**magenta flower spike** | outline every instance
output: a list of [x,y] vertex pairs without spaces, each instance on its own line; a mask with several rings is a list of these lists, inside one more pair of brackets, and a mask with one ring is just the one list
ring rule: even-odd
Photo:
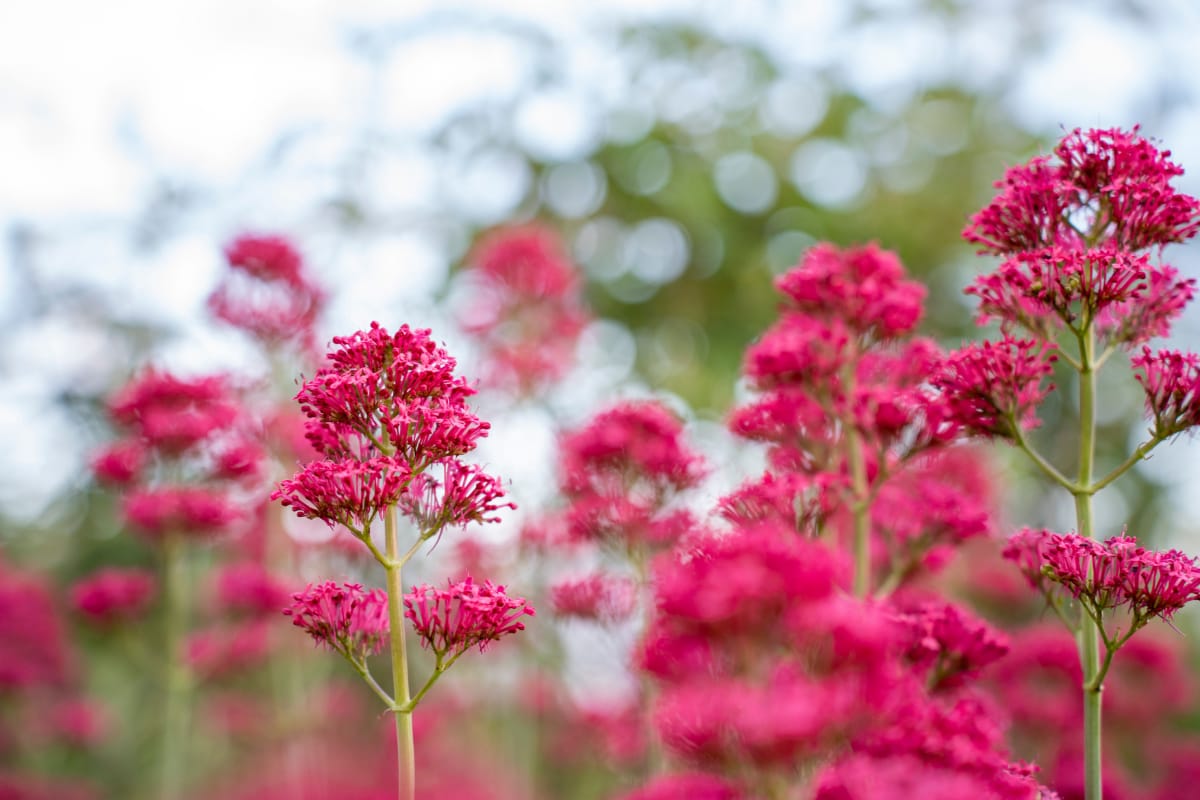
[[309,586],[292,596],[292,603],[282,612],[293,619],[293,624],[308,633],[317,644],[340,653],[349,659],[361,664],[368,655],[380,652],[387,642],[389,633],[387,594],[381,589],[365,590],[360,584],[350,583],[339,585],[331,581]]

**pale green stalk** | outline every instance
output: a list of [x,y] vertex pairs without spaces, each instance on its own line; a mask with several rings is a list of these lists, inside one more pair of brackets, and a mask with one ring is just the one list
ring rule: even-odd
[[403,598],[402,565],[398,543],[397,509],[394,505],[387,508],[385,514],[386,588],[388,596],[388,608],[394,703],[399,707],[393,710],[396,728],[398,767],[398,800],[415,800],[415,757],[408,671],[405,637],[405,626],[402,608]]
[[[1096,371],[1093,358],[1095,343],[1093,327],[1089,323],[1079,337],[1080,355],[1080,437],[1079,470],[1074,493],[1078,534],[1091,539],[1094,535],[1093,507],[1092,498],[1096,488],[1092,485],[1095,454],[1095,427]],[[1102,800],[1102,732],[1101,701],[1103,685],[1096,679],[1100,672],[1097,623],[1085,614],[1081,620],[1077,638],[1083,675],[1085,788],[1085,800]]]
[[163,612],[163,643],[164,695],[160,790],[161,800],[175,800],[182,796],[190,710],[189,705],[190,674],[182,658],[182,643],[187,624],[187,594],[188,590],[182,538],[178,532],[168,530],[162,542],[164,607]]

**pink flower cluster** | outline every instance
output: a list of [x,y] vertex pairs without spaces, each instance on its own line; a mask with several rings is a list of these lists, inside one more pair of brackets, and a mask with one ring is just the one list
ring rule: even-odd
[[1169,350],[1152,351],[1144,346],[1142,353],[1131,358],[1136,378],[1144,389],[1146,410],[1154,425],[1153,434],[1163,440],[1200,424],[1200,358],[1195,354]]
[[1056,357],[1053,345],[1040,344],[1033,340],[1006,337],[998,342],[985,342],[969,345],[949,355],[935,381],[945,398],[950,414],[963,428],[982,435],[1011,439],[1017,437],[1020,430],[1037,426],[1036,410],[1054,385],[1043,386],[1043,380],[1051,374]]
[[1004,255],[1056,246],[1074,250],[1093,245],[1097,239],[1131,252],[1186,240],[1200,230],[1200,201],[1175,191],[1170,182],[1184,171],[1169,159],[1170,151],[1160,150],[1135,129],[1129,132],[1116,129],[1073,130],[1055,147],[1054,158],[1038,157],[1023,165],[1011,168],[996,185],[1002,192],[986,207],[975,215],[963,236],[990,251]]
[[460,325],[480,342],[487,368],[484,378],[488,383],[529,393],[562,376],[572,363],[575,344],[588,319],[581,301],[579,273],[562,252],[562,247],[553,232],[535,225],[497,230],[484,237],[467,261],[470,294],[460,312]]
[[658,547],[674,541],[692,520],[687,512],[667,508],[674,494],[697,485],[705,473],[704,462],[685,443],[681,422],[668,411],[652,400],[623,403],[598,414],[585,426],[565,434],[560,441],[560,486],[568,501],[567,522],[571,535],[579,540],[624,543],[632,547],[647,545]]
[[[688,550],[660,557],[655,569],[656,616],[641,645],[640,664],[658,683],[653,722],[659,738],[681,764],[721,776],[711,785],[727,787],[737,797],[760,797],[785,786],[798,787],[797,773],[816,774],[810,789],[828,797],[856,797],[860,778],[873,769],[884,775],[892,764],[907,764],[906,782],[935,794],[971,787],[979,797],[1046,798],[1025,766],[1008,762],[997,712],[966,685],[979,671],[1005,653],[1005,639],[981,621],[945,603],[916,605],[901,611],[880,602],[850,598],[840,591],[846,566],[825,544],[801,537],[779,524],[761,524],[708,535]],[[692,780],[684,774],[658,780],[642,792]]]
[[71,602],[75,609],[91,621],[104,624],[133,621],[141,618],[147,611],[157,591],[157,582],[152,573],[142,569],[105,568],[74,584],[70,592]]
[[297,397],[307,418],[307,437],[326,457],[304,465],[294,478],[281,482],[273,496],[300,515],[347,527],[360,537],[365,536],[373,520],[387,507],[397,505],[422,525],[422,536],[433,536],[444,526],[494,520],[496,511],[511,504],[499,502],[503,494],[499,482],[476,467],[461,464],[455,459],[473,449],[490,427],[473,414],[465,401],[474,391],[453,372],[457,362],[431,339],[429,330],[414,330],[404,325],[393,335],[374,322],[369,330],[336,339],[326,365],[304,384]]
[[302,591],[292,595],[293,602],[283,613],[292,618],[294,625],[303,629],[319,644],[337,652],[357,663],[362,663],[367,655],[380,652],[388,640],[389,632],[387,594],[381,589],[365,590],[360,584],[348,583],[339,585],[331,580],[317,585],[310,584]]
[[637,604],[637,588],[632,580],[600,574],[593,574],[586,577],[560,581],[551,587],[551,599],[556,613],[561,616],[609,622],[626,619],[633,613]]
[[458,582],[449,582],[446,590],[427,585],[415,586],[404,598],[405,616],[411,620],[423,646],[435,653],[440,661],[455,658],[476,645],[482,653],[489,644],[509,634],[524,630],[523,616],[534,616],[535,610],[522,598],[508,597],[503,586],[498,586],[489,581],[478,584],[469,576]]
[[802,269],[791,270],[776,281],[776,288],[790,300],[794,310],[811,318],[823,317],[834,311],[857,335],[870,334],[879,339],[893,339],[911,332],[921,320],[927,289],[918,282],[909,280],[898,257],[874,244],[841,251],[829,243],[814,246],[805,256]]
[[244,234],[226,245],[225,255],[230,271],[208,299],[209,310],[215,317],[243,330],[268,345],[292,342],[308,351],[315,342],[315,325],[326,301],[326,294],[308,275],[299,252],[289,240],[281,236]]
[[907,632],[905,656],[915,670],[927,670],[926,686],[933,690],[961,686],[964,682],[977,678],[980,670],[1003,657],[1009,650],[1008,637],[957,606],[943,602],[925,602],[899,612],[896,617]]
[[[170,531],[192,535],[208,535],[230,531],[244,517],[240,494],[257,479],[264,454],[226,377],[206,376],[189,379],[152,369],[140,374],[114,395],[109,404],[110,417],[124,430],[124,436],[97,454],[91,463],[98,478],[123,489],[123,515],[136,530],[155,540]],[[153,478],[164,471],[182,479],[166,484]]]
[[1032,586],[1046,591],[1048,581],[1060,585],[1095,615],[1111,610],[1125,608],[1132,614],[1137,627],[1155,615],[1167,621],[1187,603],[1200,598],[1200,569],[1194,559],[1177,550],[1150,551],[1139,546],[1133,537],[1122,536],[1099,542],[1071,533],[1064,534],[1025,528],[1013,536],[1004,552],[1005,557],[1015,561]]

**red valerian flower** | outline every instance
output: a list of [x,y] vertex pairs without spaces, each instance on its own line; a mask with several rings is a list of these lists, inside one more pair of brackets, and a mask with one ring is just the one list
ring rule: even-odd
[[310,584],[303,591],[293,594],[293,603],[281,613],[292,618],[293,624],[309,633],[317,644],[338,652],[350,660],[361,663],[368,654],[381,652],[388,639],[389,633],[387,594],[382,589],[364,590],[360,584],[350,583],[339,585],[331,581],[315,585]]
[[1194,354],[1168,350],[1153,352],[1145,346],[1141,354],[1131,358],[1136,378],[1145,391],[1147,412],[1154,423],[1153,434],[1159,438],[1167,438],[1200,424],[1200,357]]
[[489,425],[471,412],[465,401],[474,393],[463,378],[454,376],[456,361],[432,340],[429,329],[412,329],[403,324],[393,335],[373,321],[369,330],[333,339],[334,349],[327,357],[327,364],[306,382],[296,397],[310,422],[310,440],[313,425],[325,430],[324,448],[328,457],[356,456],[362,449],[347,445],[345,433],[351,433],[380,455],[394,455],[407,463],[414,473],[437,460],[463,455],[476,447],[477,441],[488,433]]
[[489,581],[478,584],[469,576],[458,582],[449,582],[446,590],[427,585],[415,586],[404,598],[405,616],[412,621],[423,646],[434,652],[440,659],[455,658],[475,645],[482,653],[489,644],[509,634],[524,630],[523,616],[534,616],[535,610],[522,598],[508,597],[503,586],[498,586]]
[[284,587],[280,579],[270,573],[260,564],[252,562],[243,562],[225,566],[219,572],[216,579],[216,596],[220,606],[225,611],[260,616],[279,613],[287,604],[290,594]]
[[619,800],[681,800],[685,798],[692,800],[739,800],[745,796],[731,783],[715,775],[702,773],[673,773],[657,777],[642,787],[620,796]]
[[326,301],[326,294],[306,273],[300,253],[285,237],[247,234],[234,239],[224,250],[231,271],[208,298],[208,307],[214,316],[270,344],[294,341],[307,349],[314,343],[314,327]]
[[301,517],[324,520],[329,526],[342,525],[363,536],[377,515],[386,507],[396,504],[405,493],[412,478],[409,464],[397,457],[380,456],[361,461],[350,459],[311,461],[292,478],[281,481],[272,496]]
[[932,689],[954,688],[975,677],[981,669],[1004,656],[1009,648],[1007,636],[955,605],[939,602],[926,602],[907,608],[897,613],[897,618],[906,632],[905,657],[914,668],[926,674],[926,685]]
[[1055,147],[1055,159],[1036,157],[1027,164],[1009,169],[1003,180],[996,184],[1002,192],[972,219],[963,236],[992,252],[1006,254],[1057,246],[1073,249],[1107,243],[1130,252],[1187,240],[1200,230],[1200,201],[1180,193],[1169,184],[1184,171],[1169,159],[1170,152],[1160,149],[1139,134],[1137,127],[1130,132],[1114,129],[1073,130]]
[[157,582],[153,574],[146,570],[134,568],[128,569],[109,568],[100,570],[74,584],[70,590],[71,603],[76,610],[92,621],[100,623],[112,623],[139,619],[146,613],[157,590]]
[[921,283],[907,279],[898,256],[873,244],[842,250],[824,242],[808,250],[799,264],[776,280],[776,288],[789,299],[794,310],[806,316],[824,319],[839,318],[860,334],[869,333],[878,339],[890,339],[911,332],[920,321],[927,291]]
[[1005,557],[1016,562],[1033,586],[1045,590],[1047,580],[1062,586],[1096,616],[1112,609],[1127,608],[1134,616],[1133,627],[1141,627],[1150,617],[1157,616],[1167,621],[1188,602],[1200,599],[1200,569],[1194,559],[1177,550],[1150,551],[1137,545],[1134,537],[1120,536],[1101,542],[1071,533],[1064,534],[1026,528],[1014,535],[1004,553]]
[[476,338],[484,350],[485,382],[528,392],[562,376],[572,363],[575,345],[588,319],[581,300],[579,272],[566,256],[554,232],[535,226],[523,226],[492,231],[482,239],[466,262],[469,294],[459,315],[462,327]]
[[633,611],[637,600],[636,587],[630,579],[598,574],[593,574],[583,578],[563,580],[553,585],[551,589],[552,603],[556,613],[561,616],[609,622],[627,619]]
[[107,483],[119,486],[130,485],[136,480],[144,467],[148,458],[147,448],[138,440],[126,440],[114,443],[101,451],[92,458],[91,467],[97,478]]
[[122,500],[123,513],[133,528],[155,541],[172,532],[201,537],[218,535],[227,532],[242,519],[242,509],[222,490],[205,487],[180,485],[131,490]]
[[1050,385],[1043,387],[1043,379],[1051,373],[1056,356],[1054,346],[1029,340],[1006,337],[998,342],[971,344],[950,354],[933,381],[946,398],[949,414],[965,428],[981,435],[1013,439],[1020,429],[1037,426],[1036,408],[1054,387]]
[[239,413],[225,378],[218,375],[187,379],[149,368],[118,392],[109,403],[110,416],[117,422],[131,429],[138,438],[151,448],[176,455],[229,428]]

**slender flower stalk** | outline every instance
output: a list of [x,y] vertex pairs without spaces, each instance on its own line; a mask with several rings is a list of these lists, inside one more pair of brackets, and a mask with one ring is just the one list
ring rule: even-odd
[[[1058,556],[1065,551],[1104,554],[1105,545],[1095,544],[1093,497],[1147,455],[1157,444],[1198,423],[1195,356],[1145,348],[1132,360],[1147,396],[1146,408],[1152,422],[1151,437],[1113,471],[1096,480],[1097,373],[1112,354],[1169,333],[1171,322],[1194,296],[1194,281],[1180,280],[1173,267],[1153,264],[1146,251],[1191,238],[1200,228],[1200,201],[1176,191],[1169,183],[1183,171],[1135,128],[1131,133],[1115,129],[1071,132],[1055,148],[1054,158],[1040,157],[1012,169],[997,186],[1002,192],[972,219],[963,236],[1006,259],[996,272],[981,278],[967,290],[980,298],[980,322],[999,320],[1011,363],[1001,363],[1002,348],[989,343],[969,347],[952,356],[937,382],[966,431],[1006,439],[1020,447],[1043,473],[1074,496],[1078,544],[1051,543],[1059,549],[1049,553],[1041,541],[1030,551],[1029,535],[1018,534],[1006,554],[1025,565],[1027,575],[1075,635],[1082,676],[1084,782],[1085,800],[1102,800],[1102,691],[1112,655],[1149,617],[1136,615],[1124,635],[1108,635],[1100,615],[1112,598],[1110,586],[1101,597],[1084,591],[1111,577],[1099,573],[1109,563],[1098,557],[1081,559],[1073,572]],[[1030,444],[1023,431],[1036,423],[1035,408],[1046,397],[1038,383],[1050,370],[1050,360],[1036,350],[1058,354],[1078,375],[1078,470],[1072,481]],[[1044,578],[1069,588],[1085,613],[1075,618]],[[1034,338],[1015,340],[1013,330],[1022,329]],[[1072,346],[1056,350],[1060,338]],[[1152,565],[1129,565],[1134,572]]]
[[160,794],[164,800],[178,800],[183,794],[190,711],[190,672],[183,653],[183,641],[188,625],[188,603],[187,568],[182,538],[178,533],[169,532],[164,536],[162,551],[164,600],[163,621],[163,647],[162,660],[165,692],[164,705],[164,725],[162,741]]
[[[430,332],[402,326],[394,335],[373,322],[369,330],[337,338],[325,364],[296,395],[307,418],[307,438],[325,457],[304,466],[292,479],[282,481],[272,496],[301,516],[344,527],[368,549],[386,573],[386,619],[392,675],[392,694],[379,685],[368,667],[363,641],[381,645],[379,616],[346,617],[339,608],[344,593],[332,587],[340,602],[312,604],[305,593],[296,595],[298,605],[285,612],[317,639],[341,654],[393,715],[396,730],[398,798],[415,799],[417,785],[412,715],[418,702],[460,654],[446,660],[440,653],[433,673],[415,696],[411,693],[404,618],[403,568],[424,544],[437,541],[446,527],[497,521],[497,511],[513,504],[504,502],[501,481],[459,460],[487,433],[489,424],[478,419],[465,402],[474,391],[454,373],[455,361],[429,337]],[[401,546],[400,514],[412,522],[413,542]],[[384,530],[383,550],[373,541],[372,525],[382,518]],[[351,597],[359,597],[361,587],[346,587]]]
[[403,565],[399,559],[398,528],[396,507],[392,504],[385,512],[385,544],[388,563],[386,567],[386,583],[388,598],[388,616],[389,628],[393,633],[390,646],[393,684],[393,696],[395,704],[408,710],[394,712],[397,745],[399,797],[403,800],[412,800],[415,796],[415,756],[412,717],[408,671],[408,664],[402,606],[403,587],[402,572]]

